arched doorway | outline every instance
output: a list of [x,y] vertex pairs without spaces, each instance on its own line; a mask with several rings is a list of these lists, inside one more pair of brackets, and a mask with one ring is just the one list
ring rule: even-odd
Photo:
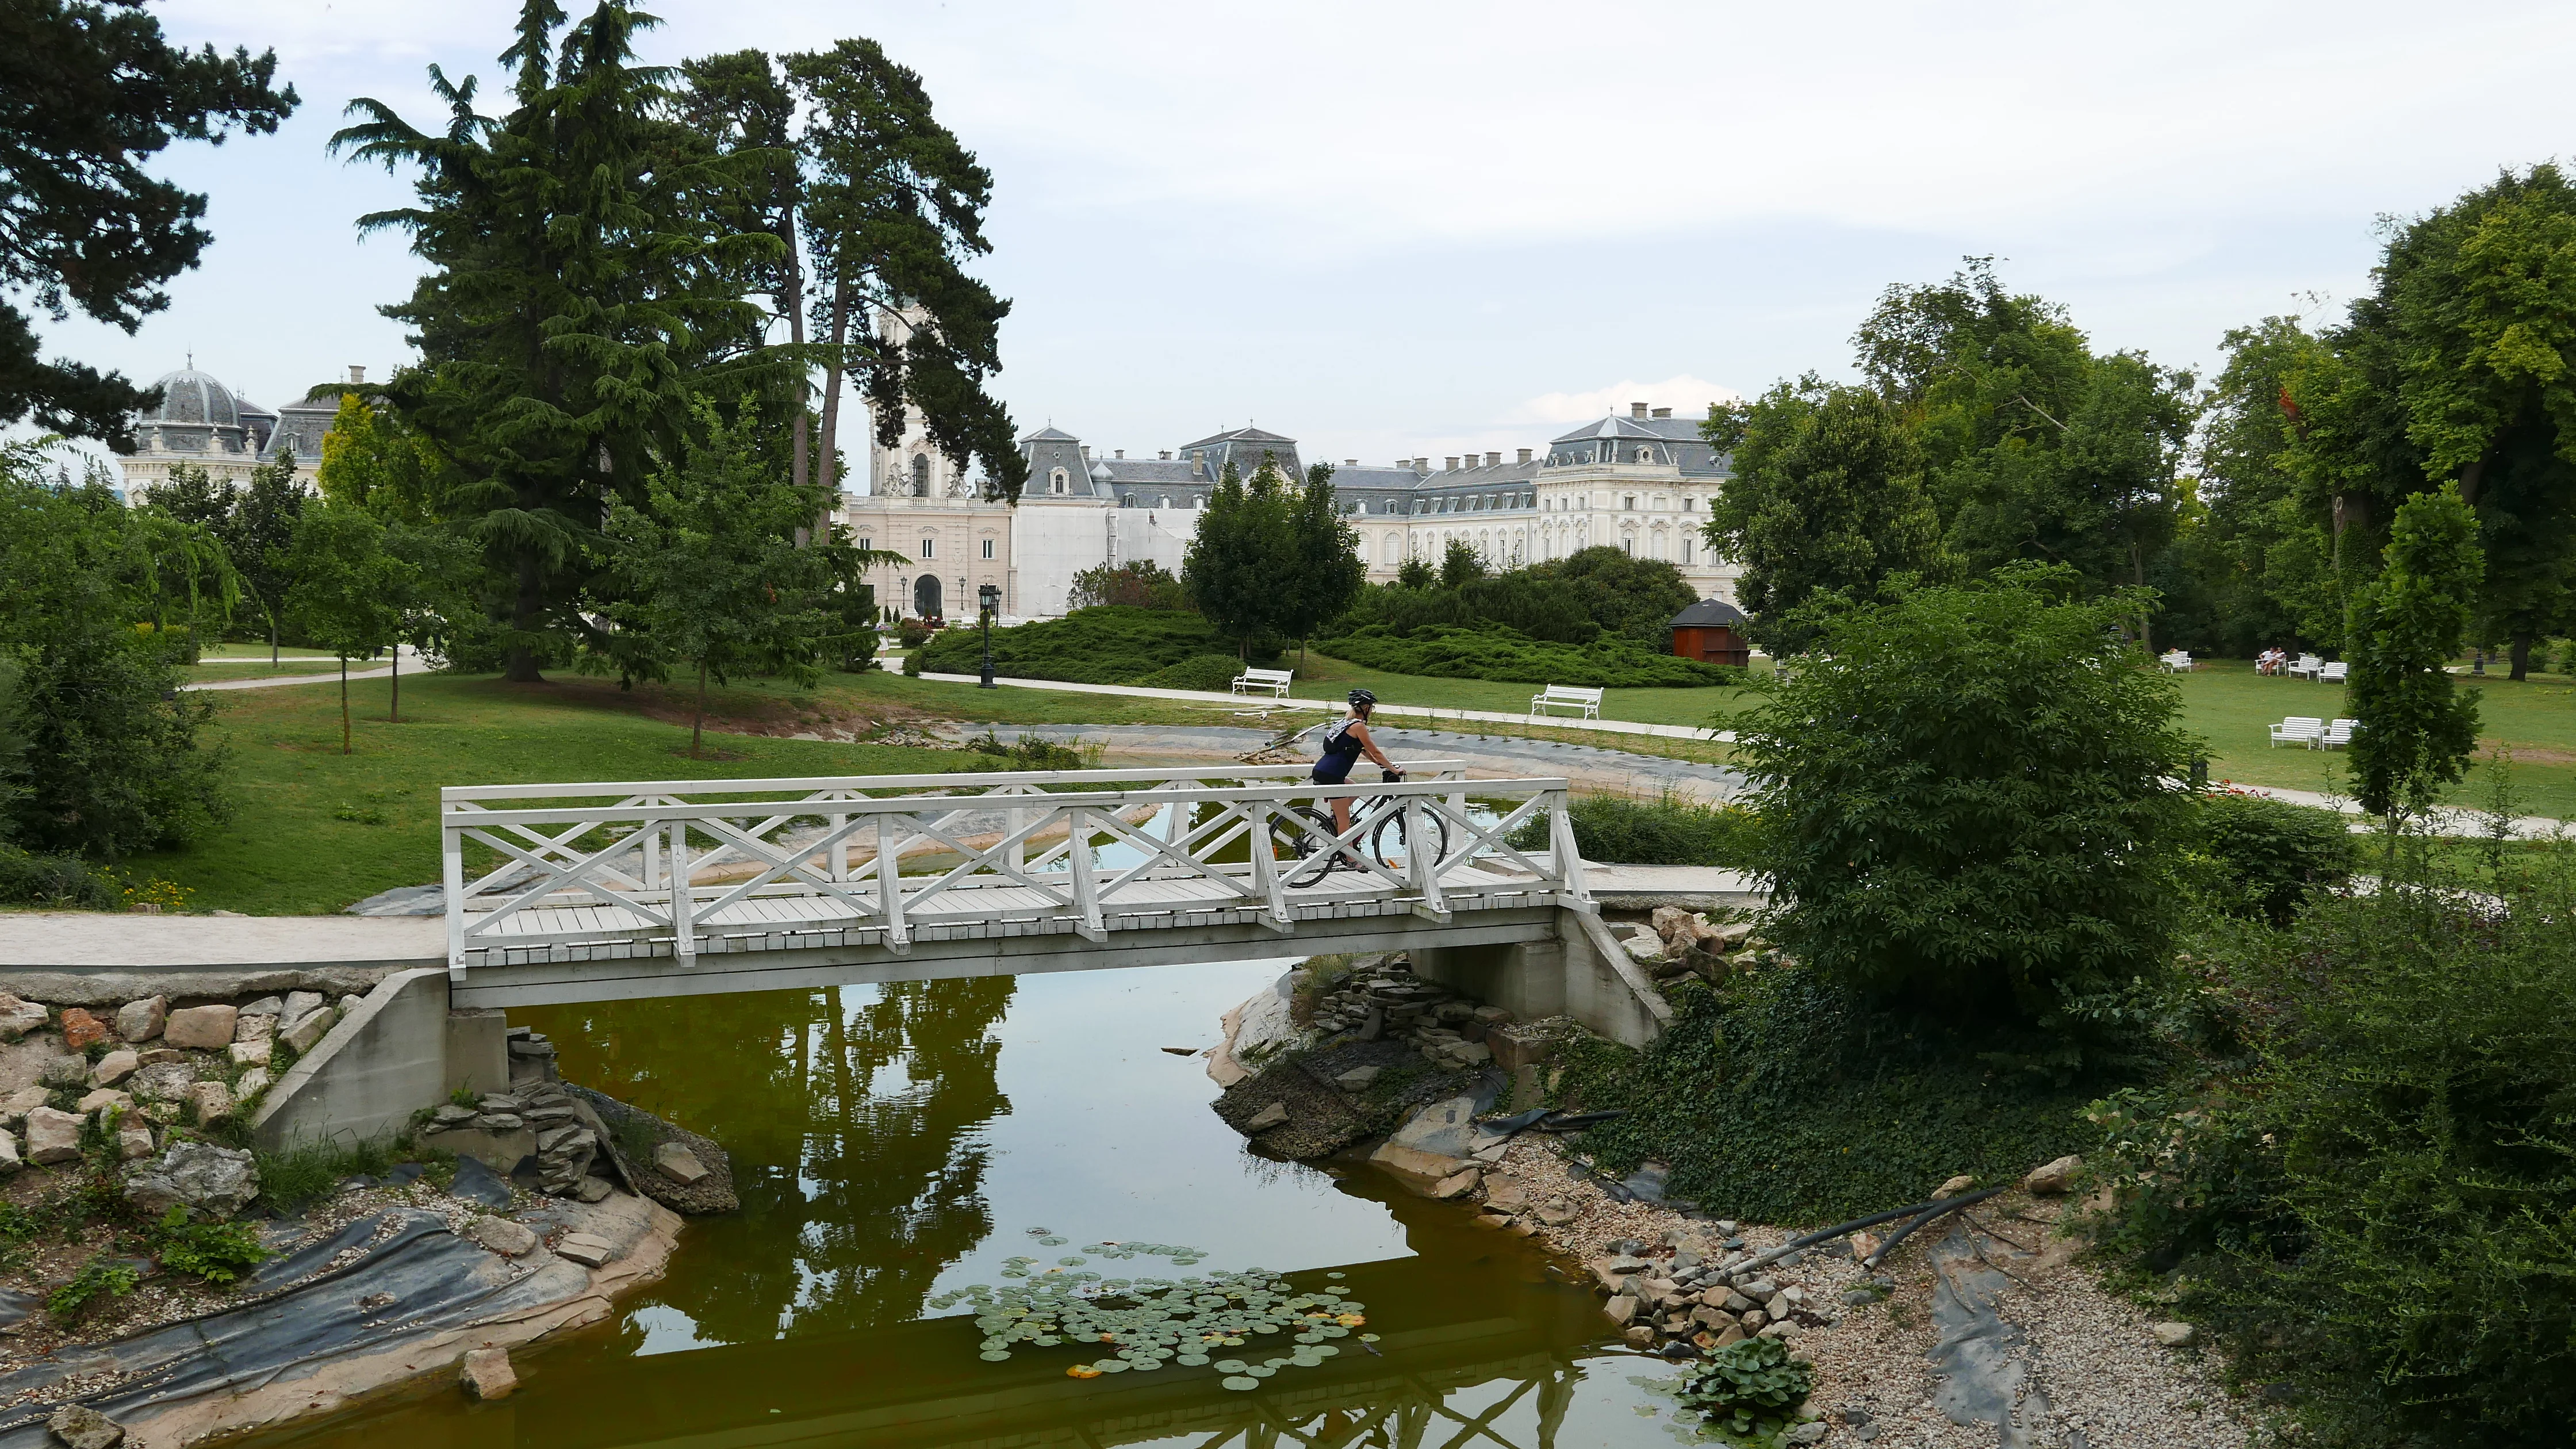
[[914,589],[914,613],[923,618],[944,617],[941,583],[937,577],[925,574],[917,579]]

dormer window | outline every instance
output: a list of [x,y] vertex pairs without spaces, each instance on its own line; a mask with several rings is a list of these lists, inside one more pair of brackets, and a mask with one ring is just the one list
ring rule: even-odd
[[1069,493],[1069,479],[1067,471],[1060,467],[1052,470],[1049,476],[1049,492],[1054,495],[1065,495]]

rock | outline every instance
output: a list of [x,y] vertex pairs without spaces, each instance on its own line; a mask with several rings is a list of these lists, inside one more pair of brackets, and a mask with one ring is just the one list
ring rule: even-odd
[[138,1117],[121,1121],[118,1130],[119,1158],[123,1161],[132,1161],[152,1156],[157,1146],[149,1121]]
[[201,1125],[214,1123],[229,1119],[234,1111],[235,1101],[229,1088],[221,1081],[201,1081],[189,1086],[184,1100],[195,1108],[197,1120]]
[[132,1099],[127,1093],[107,1088],[101,1088],[89,1092],[78,1100],[74,1109],[78,1114],[85,1116],[111,1106],[122,1110],[132,1107]]
[[84,1119],[81,1115],[65,1112],[49,1107],[38,1107],[28,1112],[26,1121],[28,1160],[38,1166],[79,1160],[80,1154],[80,1134]]
[[256,1067],[247,1072],[234,1083],[233,1090],[236,1103],[248,1101],[272,1084],[273,1079],[267,1067]]
[[229,1058],[234,1064],[252,1067],[267,1066],[273,1059],[274,1043],[270,1040],[263,1038],[233,1044],[228,1048]]
[[1792,1320],[1784,1319],[1764,1324],[1757,1336],[1765,1338],[1785,1339],[1801,1331],[1800,1326]]
[[507,1397],[518,1385],[506,1350],[501,1348],[483,1348],[468,1351],[463,1357],[460,1374],[462,1386],[469,1397],[485,1402]]
[[1288,1121],[1289,1114],[1284,1103],[1272,1102],[1255,1113],[1245,1121],[1245,1130],[1249,1133],[1259,1133],[1284,1124]]
[[144,1063],[132,1076],[128,1085],[136,1096],[148,1101],[176,1101],[184,1098],[195,1081],[195,1071],[184,1061],[160,1061]]
[[51,1093],[43,1086],[31,1086],[22,1089],[0,1102],[0,1121],[13,1125],[22,1121],[30,1111],[46,1104]]
[[251,1153],[199,1141],[185,1141],[174,1144],[149,1166],[128,1170],[124,1198],[148,1219],[159,1219],[173,1206],[186,1208],[192,1218],[228,1219],[250,1203],[259,1193],[256,1166]]
[[1748,1335],[1741,1326],[1731,1324],[1717,1331],[1715,1339],[1708,1347],[1712,1349],[1723,1348],[1734,1343],[1744,1341]]
[[574,1187],[573,1196],[583,1203],[590,1204],[603,1201],[616,1189],[606,1178],[595,1175],[584,1176]]
[[311,991],[291,991],[285,996],[280,1019],[289,1024],[299,1021],[313,1012],[323,1009],[326,1004],[326,998],[323,993]]
[[74,1089],[86,1087],[90,1065],[83,1056],[58,1055],[46,1059],[38,1069],[38,1081],[48,1087]]
[[1873,1288],[1857,1287],[1845,1291],[1841,1296],[1841,1301],[1844,1305],[1853,1307],[1866,1306],[1877,1302],[1879,1295]]
[[1623,1254],[1594,1260],[1586,1265],[1594,1274],[1602,1286],[1613,1293],[1628,1292],[1630,1279],[1644,1270],[1646,1265],[1639,1259]]
[[1722,1309],[1702,1305],[1691,1310],[1689,1316],[1690,1321],[1713,1331],[1735,1324],[1735,1318]]
[[1470,1166],[1442,1180],[1434,1186],[1430,1194],[1435,1200],[1455,1200],[1473,1191],[1481,1178],[1481,1169]]
[[451,1104],[436,1107],[432,1114],[432,1122],[442,1127],[465,1124],[474,1121],[478,1114],[475,1109]]
[[253,1015],[245,1013],[236,1018],[234,1044],[267,1043],[274,1040],[277,1034],[278,1018],[272,1014]]
[[24,1165],[19,1155],[16,1138],[12,1133],[0,1129],[0,1176],[15,1175]]
[[1516,1180],[1507,1176],[1489,1175],[1484,1182],[1484,1200],[1487,1206],[1499,1212],[1516,1213],[1526,1208],[1528,1201],[1526,1188]]
[[597,1136],[588,1129],[567,1121],[539,1132],[536,1136],[539,1185],[544,1192],[559,1196],[573,1195],[587,1175],[598,1150]]
[[2062,1194],[2071,1187],[2075,1175],[2082,1165],[2080,1156],[2068,1155],[2055,1160],[2033,1170],[2023,1178],[2022,1188],[2034,1195],[2051,1196]]
[[284,1002],[280,997],[271,996],[258,999],[241,1008],[239,1014],[243,1017],[266,1017],[271,1019],[273,1030],[274,1019],[280,1015],[284,1009]]
[[134,1072],[140,1065],[138,1054],[130,1050],[119,1049],[107,1053],[91,1068],[89,1080],[99,1086],[113,1086]]
[[534,1250],[540,1242],[538,1234],[527,1226],[507,1218],[494,1215],[486,1215],[475,1220],[466,1233],[471,1240],[491,1251],[506,1257],[521,1257]]
[[1642,1305],[1636,1297],[1622,1293],[1612,1296],[1606,1303],[1603,1310],[1613,1323],[1624,1327],[1635,1321]]
[[54,1436],[71,1449],[115,1449],[124,1440],[125,1430],[94,1409],[77,1403],[65,1405],[54,1412],[47,1421],[47,1426]]
[[664,1142],[656,1148],[653,1161],[656,1170],[685,1186],[697,1183],[709,1175],[709,1170],[689,1147],[681,1142]]
[[1642,929],[1622,939],[1622,945],[1628,955],[1638,964],[1650,966],[1659,965],[1668,958],[1661,943],[1652,933]]
[[1560,1198],[1537,1209],[1535,1215],[1540,1222],[1548,1226],[1561,1227],[1575,1222],[1581,1214]]
[[83,1007],[69,1007],[62,1012],[61,1031],[64,1046],[71,1051],[83,1052],[91,1045],[106,1040],[109,1026]]
[[1376,1066],[1361,1066],[1338,1074],[1334,1080],[1342,1090],[1355,1093],[1367,1091],[1374,1083],[1383,1069]]
[[1813,1421],[1797,1425],[1780,1435],[1780,1442],[1785,1445],[1807,1445],[1821,1442],[1828,1434],[1828,1425],[1821,1421]]
[[328,1011],[315,1011],[297,1020],[282,1033],[279,1039],[300,1056],[310,1052],[328,1033],[336,1020]]
[[151,1040],[161,1035],[168,1014],[166,997],[156,996],[128,1003],[119,1008],[115,1016],[115,1030],[118,1037],[130,1044]]
[[1853,1233],[1849,1241],[1849,1249],[1854,1258],[1864,1260],[1877,1253],[1883,1245],[1883,1240],[1876,1235],[1866,1231]]
[[614,1246],[604,1239],[586,1233],[568,1233],[554,1247],[558,1255],[583,1266],[596,1268],[604,1265],[616,1256]]
[[2149,1325],[2150,1333],[2159,1345],[2169,1348],[2181,1348],[2191,1346],[2197,1339],[2196,1326],[2182,1322],[2159,1322]]
[[1647,1325],[1636,1325],[1625,1330],[1624,1339],[1632,1347],[1650,1349],[1654,1347],[1657,1335],[1654,1329]]
[[1490,1061],[1493,1055],[1489,1047],[1481,1043],[1462,1041],[1445,1043],[1440,1049],[1440,1055],[1445,1061],[1459,1068],[1471,1068],[1480,1067]]
[[197,1050],[220,1050],[232,1044],[239,1013],[233,1006],[217,1004],[180,1009],[168,1013],[162,1038],[170,1048]]
[[143,1066],[148,1066],[185,1061],[186,1052],[166,1047],[148,1049],[139,1053],[139,1060]]
[[15,1040],[46,1025],[48,1012],[43,1005],[26,1001],[11,993],[0,991],[0,1038]]
[[1528,1023],[1506,1023],[1490,1028],[1485,1043],[1492,1052],[1495,1064],[1507,1071],[1516,1071],[1522,1066],[1538,1064],[1552,1056],[1557,1044],[1555,1037]]
[[1961,1195],[1975,1186],[1975,1180],[1972,1175],[1962,1174],[1945,1181],[1932,1195],[1933,1199],[1940,1200]]

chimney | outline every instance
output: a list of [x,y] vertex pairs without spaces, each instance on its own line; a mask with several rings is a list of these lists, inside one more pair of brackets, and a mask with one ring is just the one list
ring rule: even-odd
[[1161,450],[1159,453],[1159,460],[1168,461],[1172,459],[1172,452],[1169,450]]
[[1458,471],[1460,464],[1460,458],[1454,455],[1445,457],[1446,471]]
[[1672,409],[1668,407],[1652,409],[1651,417],[1658,419],[1669,419],[1672,414]]
[[1089,445],[1078,445],[1078,451],[1083,461],[1088,462],[1090,458],[1090,450]]
[[1648,417],[1648,405],[1644,402],[1632,402],[1632,418],[1643,419]]
[[1357,468],[1360,462],[1355,458],[1350,458],[1345,460],[1345,468]]
[[1521,447],[1518,451],[1517,463],[1524,465],[1529,464],[1532,460],[1533,449]]
[[1501,463],[1501,455],[1499,451],[1490,451],[1485,454],[1485,462],[1487,467],[1498,467]]
[[1124,449],[1113,449],[1113,458],[1119,460],[1123,460],[1124,456]]
[[348,383],[361,386],[364,382],[364,375],[365,369],[363,365],[349,365],[348,370]]

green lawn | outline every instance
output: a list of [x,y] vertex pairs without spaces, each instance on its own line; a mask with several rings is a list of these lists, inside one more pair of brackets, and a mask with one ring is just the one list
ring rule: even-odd
[[[2212,778],[2290,788],[2347,791],[2341,753],[2269,746],[2268,726],[2292,715],[2331,718],[2351,713],[2340,687],[2287,678],[2257,676],[2247,661],[2205,661],[2203,667],[2180,678],[2185,726],[2209,742]],[[2576,819],[2576,679],[2538,673],[2519,685],[2498,674],[2461,682],[2481,700],[2481,747],[2506,746],[2514,756],[2512,776],[2524,813]],[[2473,804],[2480,787],[2474,777],[2453,799]]]
[[[223,694],[216,733],[233,745],[237,766],[235,819],[189,849],[138,857],[130,863],[138,873],[165,877],[195,891],[192,908],[264,914],[328,913],[390,887],[425,884],[438,879],[437,801],[441,786],[542,781],[618,780],[941,771],[967,765],[956,752],[729,734],[709,737],[710,751],[730,758],[689,759],[685,718],[672,723],[673,704],[656,690],[621,695],[611,683],[574,677],[539,686],[511,686],[487,677],[405,676],[402,724],[386,723],[388,680],[354,683],[356,754],[341,755],[337,687],[317,685]],[[783,686],[725,691],[718,701],[783,731],[809,721],[780,706]]]

